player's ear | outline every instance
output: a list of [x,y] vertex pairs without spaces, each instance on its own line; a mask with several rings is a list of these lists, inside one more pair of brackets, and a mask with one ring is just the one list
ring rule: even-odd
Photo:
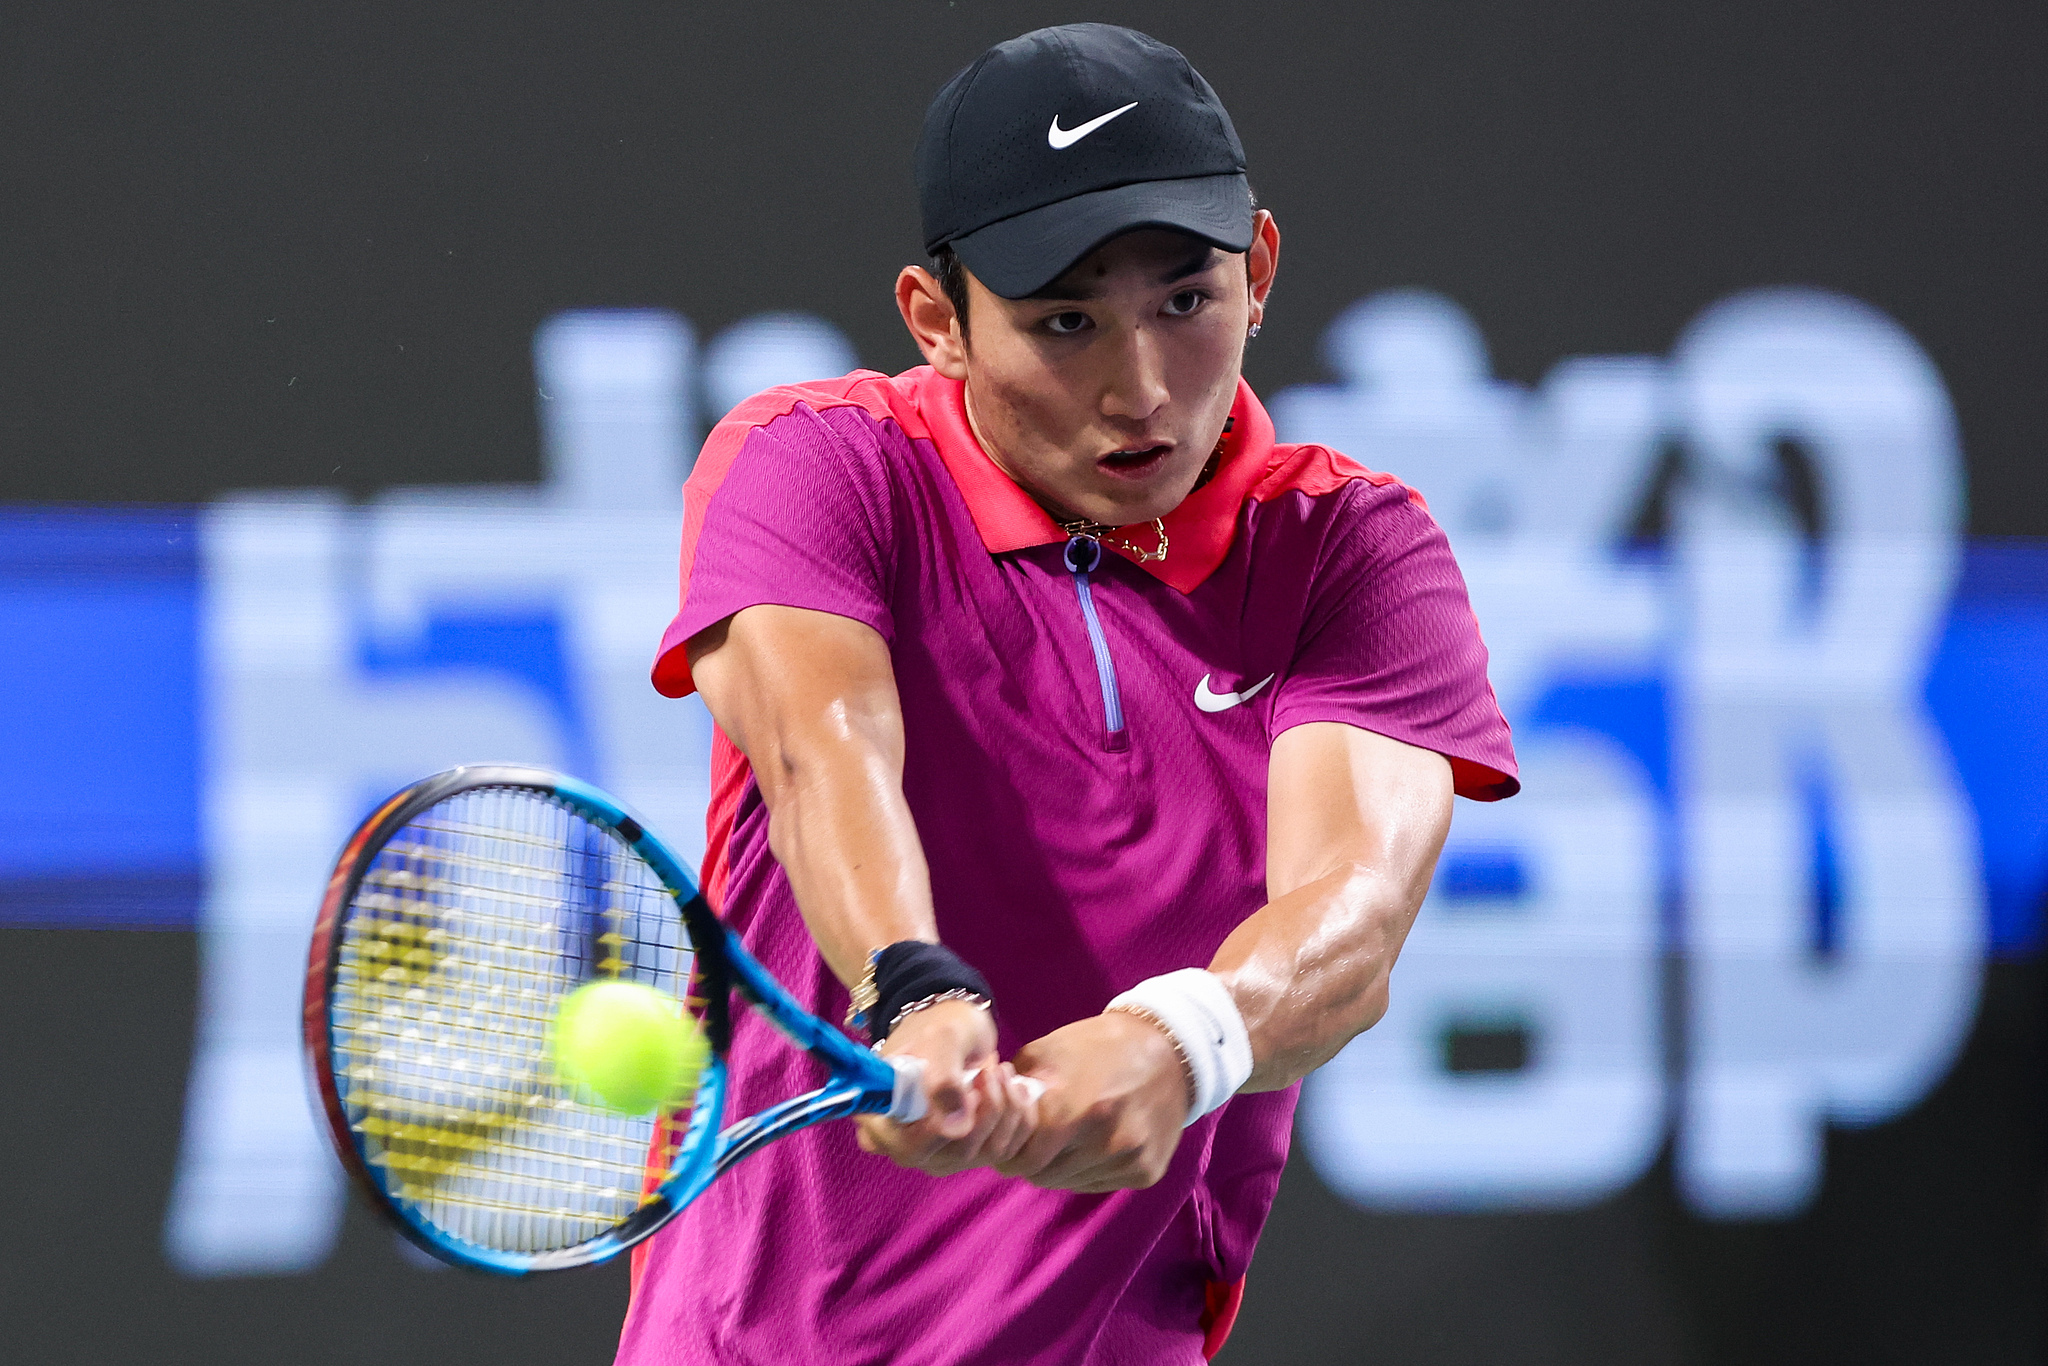
[[963,322],[937,279],[924,268],[912,265],[903,268],[896,282],[896,298],[901,316],[924,357],[942,376],[964,382],[967,372],[967,350]]
[[1255,325],[1262,322],[1267,300],[1276,274],[1280,243],[1280,235],[1271,212],[1260,208],[1255,215],[1253,240],[1246,257],[1250,298],[1250,322]]

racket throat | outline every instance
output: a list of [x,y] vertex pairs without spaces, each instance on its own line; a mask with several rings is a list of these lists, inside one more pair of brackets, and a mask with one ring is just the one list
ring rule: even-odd
[[719,1135],[713,1177],[720,1175],[768,1143],[811,1125],[864,1113],[884,1113],[894,1101],[889,1091],[877,1092],[855,1080],[840,1080],[791,1099],[730,1126]]

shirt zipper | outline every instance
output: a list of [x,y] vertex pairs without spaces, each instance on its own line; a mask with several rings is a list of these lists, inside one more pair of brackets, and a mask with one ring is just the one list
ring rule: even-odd
[[1093,602],[1089,575],[1100,566],[1103,553],[1099,542],[1091,536],[1074,535],[1064,548],[1064,561],[1072,576],[1092,649],[1102,695],[1104,716],[1104,748],[1111,751],[1122,751],[1128,748],[1128,737],[1113,660]]

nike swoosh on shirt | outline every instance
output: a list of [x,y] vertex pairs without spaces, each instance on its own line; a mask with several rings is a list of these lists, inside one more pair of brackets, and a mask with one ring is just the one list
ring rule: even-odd
[[1248,701],[1276,677],[1273,673],[1242,691],[1217,694],[1209,688],[1210,675],[1205,674],[1196,686],[1194,696],[1197,707],[1205,713],[1218,713]]
[[1137,105],[1135,101],[1089,121],[1070,130],[1062,129],[1057,113],[1052,121],[1047,136],[1048,143],[1055,150],[1065,149]]

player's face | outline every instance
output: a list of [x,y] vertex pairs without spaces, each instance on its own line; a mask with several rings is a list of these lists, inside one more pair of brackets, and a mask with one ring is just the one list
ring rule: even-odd
[[1162,516],[1187,497],[1218,441],[1235,398],[1248,327],[1261,316],[1277,256],[1278,234],[1263,211],[1248,254],[1230,254],[1170,230],[1139,230],[1114,239],[1087,256],[1036,297],[1008,301],[970,278],[969,329],[957,355],[976,432],[992,457],[1058,519],[1081,518],[1121,526]]

